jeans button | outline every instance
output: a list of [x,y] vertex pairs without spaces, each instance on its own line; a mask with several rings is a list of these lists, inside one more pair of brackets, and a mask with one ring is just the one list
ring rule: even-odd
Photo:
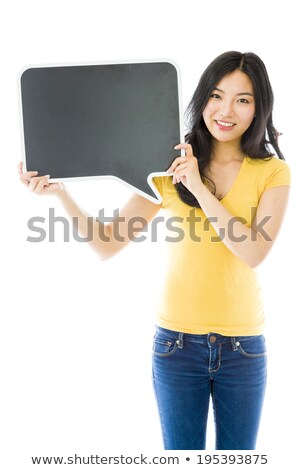
[[211,344],[212,343],[215,343],[216,339],[217,339],[216,336],[212,336],[214,335],[210,336],[209,340]]

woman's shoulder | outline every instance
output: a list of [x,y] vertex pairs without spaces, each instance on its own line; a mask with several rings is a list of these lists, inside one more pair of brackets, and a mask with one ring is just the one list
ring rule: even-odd
[[249,164],[256,166],[262,166],[266,168],[267,169],[281,168],[285,168],[289,167],[289,166],[285,160],[280,159],[274,155],[264,158],[254,158],[246,155],[246,159]]
[[286,161],[284,160],[282,160],[274,155],[270,155],[269,157],[261,158],[257,158],[246,155],[246,159],[250,164],[255,165],[266,165],[270,166],[275,165],[281,166],[279,165],[287,165]]
[[281,185],[289,185],[291,178],[291,173],[290,168],[286,161],[279,158],[275,156],[271,156],[264,159],[258,158],[246,157],[247,159],[248,167],[251,168],[254,173],[256,172],[260,180],[265,182],[265,189]]
[[247,156],[246,158],[248,166],[248,168],[252,168],[254,172],[261,174],[269,175],[270,173],[277,172],[290,173],[290,168],[287,162],[275,156],[271,156],[266,158],[255,158]]

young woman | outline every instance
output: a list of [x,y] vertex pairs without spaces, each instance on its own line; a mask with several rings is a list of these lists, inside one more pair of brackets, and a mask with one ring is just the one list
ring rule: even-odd
[[[216,449],[255,449],[266,384],[266,348],[263,334],[264,314],[260,289],[255,270],[269,252],[279,231],[287,204],[290,181],[290,171],[278,146],[278,134],[272,123],[273,93],[264,64],[256,54],[231,51],[218,56],[204,72],[188,108],[189,130],[184,143],[175,147],[185,150],[185,156],[175,158],[168,171],[171,175],[153,178],[162,198],[162,203],[157,205],[135,193],[118,214],[127,222],[119,226],[119,234],[125,240],[121,242],[113,238],[113,222],[102,226],[102,232],[110,239],[109,243],[98,238],[100,221],[94,220],[94,236],[90,243],[102,260],[113,256],[130,242],[126,223],[134,216],[141,216],[148,224],[162,207],[168,217],[181,217],[184,237],[166,244],[169,253],[165,280],[159,304],[157,324],[153,345],[153,381],[158,405],[165,449],[205,449],[206,429],[210,397],[213,404],[216,432]],[[20,180],[37,194],[56,193],[70,216],[79,218],[79,226],[82,236],[86,236],[88,215],[78,207],[63,184],[49,183],[48,178],[31,171],[23,173],[19,163]]]

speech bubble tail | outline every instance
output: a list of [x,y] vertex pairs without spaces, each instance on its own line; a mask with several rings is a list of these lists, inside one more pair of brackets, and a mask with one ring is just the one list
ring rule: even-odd
[[156,199],[152,197],[148,195],[150,194],[145,194],[145,197],[157,204],[161,204],[162,200],[162,196],[158,190],[156,185],[154,184],[153,179],[155,177],[168,176],[172,176],[173,173],[167,173],[165,170],[164,172],[160,172],[150,173],[147,178],[147,181],[150,187],[154,193],[157,197],[157,199]]

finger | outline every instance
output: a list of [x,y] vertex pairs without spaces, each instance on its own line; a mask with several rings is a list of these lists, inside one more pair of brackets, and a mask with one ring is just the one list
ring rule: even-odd
[[23,172],[23,163],[24,162],[20,161],[17,168],[18,168],[18,173],[21,175]]
[[178,167],[179,166],[183,164],[187,165],[188,164],[191,162],[191,157],[185,156],[180,156],[182,157],[177,157],[172,163],[170,167],[167,171],[169,172],[173,171],[174,172]]
[[180,165],[178,164],[183,163],[187,161],[187,157],[186,156],[183,156],[179,157],[175,158],[175,159],[172,163],[168,170],[166,171],[169,173],[173,172],[177,165]]
[[29,180],[29,187],[30,191],[35,191],[36,188],[39,182],[39,181],[44,180],[45,180],[45,176],[41,176],[43,177],[31,177]]
[[31,172],[21,173],[20,175],[20,179],[23,183],[28,184],[32,178],[38,174],[38,172],[36,171],[29,171]]
[[42,194],[44,191],[45,187],[48,187],[50,184],[48,180],[48,178],[44,177],[40,179],[40,180],[37,184],[34,192],[37,194]]
[[191,166],[191,164],[188,160],[182,163],[177,165],[174,171],[174,173],[176,173],[181,170],[184,169],[185,169]]
[[193,150],[191,144],[187,144],[185,143],[183,144],[179,144],[174,147],[174,149],[181,150],[179,149],[184,149],[186,152],[186,156],[193,156]]
[[186,168],[188,167],[184,167],[177,171],[177,167],[173,177],[173,183],[176,182],[180,182],[182,177],[188,176],[187,175]]
[[188,166],[187,162],[182,164],[178,165],[174,171],[173,176],[173,182],[181,175],[186,175]]

